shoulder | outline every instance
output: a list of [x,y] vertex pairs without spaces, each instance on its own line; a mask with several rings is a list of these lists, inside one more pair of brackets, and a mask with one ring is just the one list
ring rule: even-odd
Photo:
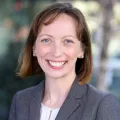
[[114,95],[111,93],[107,92],[103,92],[99,90],[93,86],[89,84],[87,84],[87,93],[86,93],[88,97],[88,101],[89,101],[88,103],[95,107],[97,111],[96,115],[97,113],[97,120],[105,119],[114,120],[118,120],[119,117],[120,119],[120,104],[118,100],[115,95]]
[[21,90],[16,92],[15,96],[20,97],[20,98],[23,97],[23,98],[27,97],[27,98],[31,97],[31,96],[33,92],[36,88],[38,85],[35,86],[34,86]]
[[86,92],[86,96],[87,96],[89,100],[93,101],[95,104],[95,102],[99,102],[99,104],[104,102],[104,101],[108,100],[110,101],[106,101],[109,103],[113,101],[115,103],[116,102],[117,103],[118,102],[119,103],[116,97],[116,96],[109,92],[104,92],[100,90],[99,90],[95,87],[89,84],[86,84],[87,88]]
[[14,95],[14,98],[18,99],[19,101],[22,100],[28,100],[32,98],[33,96],[39,92],[41,92],[39,91],[43,89],[42,88],[43,82],[40,83],[35,86],[30,87],[19,91],[15,93],[17,94]]
[[99,100],[103,98],[110,93],[106,92],[104,92],[98,89],[92,85],[90,84],[86,84],[86,90],[87,88],[86,93],[88,96],[89,97],[90,97],[94,99],[98,99]]
[[40,91],[42,91],[43,82],[41,82],[41,83],[35,86],[28,88],[25,89],[17,92],[14,96],[12,100],[12,101],[9,114],[9,120],[13,120],[17,119],[15,118],[17,115],[18,119],[20,117],[22,120],[22,117],[26,117],[26,119],[28,119],[28,115],[27,115],[29,112],[29,108],[31,100],[36,96],[40,97],[38,96],[40,96]]

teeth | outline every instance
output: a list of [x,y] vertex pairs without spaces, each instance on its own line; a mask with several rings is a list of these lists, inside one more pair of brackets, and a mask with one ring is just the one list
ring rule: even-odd
[[57,67],[61,67],[65,62],[57,62],[49,61],[50,65]]

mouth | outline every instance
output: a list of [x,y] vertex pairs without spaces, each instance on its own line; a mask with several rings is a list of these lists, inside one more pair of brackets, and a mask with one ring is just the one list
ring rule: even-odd
[[54,61],[48,60],[49,65],[52,67],[60,68],[64,66],[63,65],[68,61]]

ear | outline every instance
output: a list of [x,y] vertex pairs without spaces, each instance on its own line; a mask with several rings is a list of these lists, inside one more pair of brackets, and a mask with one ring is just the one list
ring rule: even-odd
[[35,45],[33,45],[33,56],[36,56],[35,47]]
[[78,58],[84,58],[84,51],[83,50],[81,51],[80,52],[78,56]]

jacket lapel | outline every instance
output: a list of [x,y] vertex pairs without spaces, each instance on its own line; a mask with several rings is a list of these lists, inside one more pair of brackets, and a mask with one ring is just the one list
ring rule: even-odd
[[[69,92],[67,97],[60,109],[58,114],[55,120],[67,120],[70,116],[71,115],[72,115],[77,108],[80,107],[81,111],[80,109],[81,112],[80,113],[82,112],[82,98],[86,91],[86,85],[79,85],[79,83],[77,82],[79,82],[77,78],[76,78],[73,83],[71,87],[70,92]],[[39,120],[40,118],[40,112],[41,104],[43,96],[44,87],[45,83],[45,81],[42,81],[35,89],[32,94],[33,96],[31,100],[30,101],[30,109],[29,120]]]
[[69,98],[68,97],[62,106],[55,120],[67,120],[72,113],[78,108],[80,104],[75,102],[75,101]]
[[29,113],[30,117],[29,115],[29,120],[39,120],[40,118],[40,110],[42,99],[43,92],[44,88],[44,81],[42,81],[36,88],[33,92],[33,96],[30,102],[30,115]]
[[66,99],[61,107],[59,112],[55,120],[67,120],[70,116],[71,115],[73,114],[75,110],[79,107],[79,110],[81,114],[82,112],[82,97],[85,93],[86,89],[86,85],[79,85],[78,81],[79,82],[76,78],[75,81],[74,81],[70,91],[68,94],[68,95]]

